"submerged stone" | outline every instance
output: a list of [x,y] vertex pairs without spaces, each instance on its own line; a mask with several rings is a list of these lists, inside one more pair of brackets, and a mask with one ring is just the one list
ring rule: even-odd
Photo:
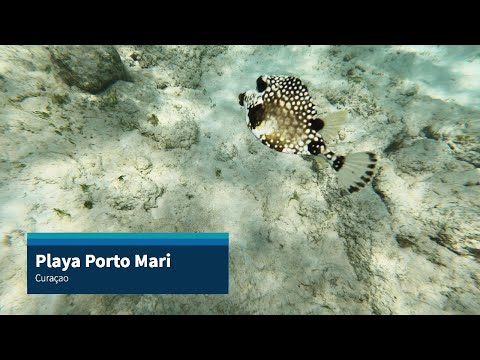
[[128,80],[128,75],[117,51],[112,45],[105,46],[95,45],[91,46],[67,45],[58,45],[49,47],[52,62],[56,65],[58,74],[67,85],[76,86],[82,90],[92,94],[96,94],[104,90],[113,83],[118,80]]

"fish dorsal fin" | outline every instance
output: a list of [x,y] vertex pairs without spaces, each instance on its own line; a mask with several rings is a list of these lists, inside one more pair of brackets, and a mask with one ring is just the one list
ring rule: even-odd
[[319,131],[325,141],[329,142],[336,138],[346,121],[348,113],[346,110],[340,110],[342,111],[335,112],[328,115],[322,119],[324,123],[323,128]]

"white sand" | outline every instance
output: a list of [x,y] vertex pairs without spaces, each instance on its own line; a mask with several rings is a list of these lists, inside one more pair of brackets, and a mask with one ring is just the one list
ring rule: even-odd
[[[46,47],[1,47],[0,57],[0,313],[70,313],[103,314],[131,313],[300,314],[421,314],[480,313],[480,208],[480,152],[480,47],[392,46],[339,47],[317,46],[147,47],[116,47],[134,82],[118,81],[103,93],[94,96],[64,84],[53,68]],[[144,295],[140,296],[26,295],[24,233],[30,231],[225,231],[230,233],[230,295]],[[254,88],[260,74],[289,74],[302,78],[317,101],[321,115],[343,108],[349,110],[350,120],[332,147],[339,154],[368,150],[378,152],[381,166],[373,185],[356,195],[340,196],[334,171],[305,157],[277,153],[260,144],[246,126],[244,110],[238,104],[238,93]],[[86,200],[93,203],[92,209],[85,207]],[[134,51],[140,60],[131,59]]]

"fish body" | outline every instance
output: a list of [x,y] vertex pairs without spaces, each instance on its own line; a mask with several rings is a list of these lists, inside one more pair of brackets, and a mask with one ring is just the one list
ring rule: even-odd
[[350,193],[358,191],[371,181],[377,160],[375,154],[368,152],[355,153],[348,156],[338,156],[328,148],[328,143],[336,136],[346,120],[347,112],[343,111],[334,113],[322,118],[318,115],[313,101],[306,87],[300,79],[292,76],[273,76],[263,75],[258,78],[256,90],[249,90],[239,95],[239,104],[246,107],[246,119],[247,125],[258,139],[265,145],[278,152],[303,155],[314,155],[323,157],[338,173],[341,186],[346,188]]

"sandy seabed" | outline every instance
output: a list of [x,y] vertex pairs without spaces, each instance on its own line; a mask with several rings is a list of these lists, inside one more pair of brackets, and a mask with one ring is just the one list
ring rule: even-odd
[[[0,46],[0,314],[470,314],[480,314],[480,46],[122,46],[108,47]],[[26,295],[26,232],[201,232],[230,232],[230,293],[226,295]],[[254,88],[260,74],[295,75],[307,84],[322,116],[343,108],[349,112],[349,121],[330,147],[339,154],[374,150],[380,159],[374,183],[359,193],[347,196],[338,189],[335,172],[323,162],[309,157],[277,153],[262,145],[246,126],[244,110],[238,103],[238,93]]]

